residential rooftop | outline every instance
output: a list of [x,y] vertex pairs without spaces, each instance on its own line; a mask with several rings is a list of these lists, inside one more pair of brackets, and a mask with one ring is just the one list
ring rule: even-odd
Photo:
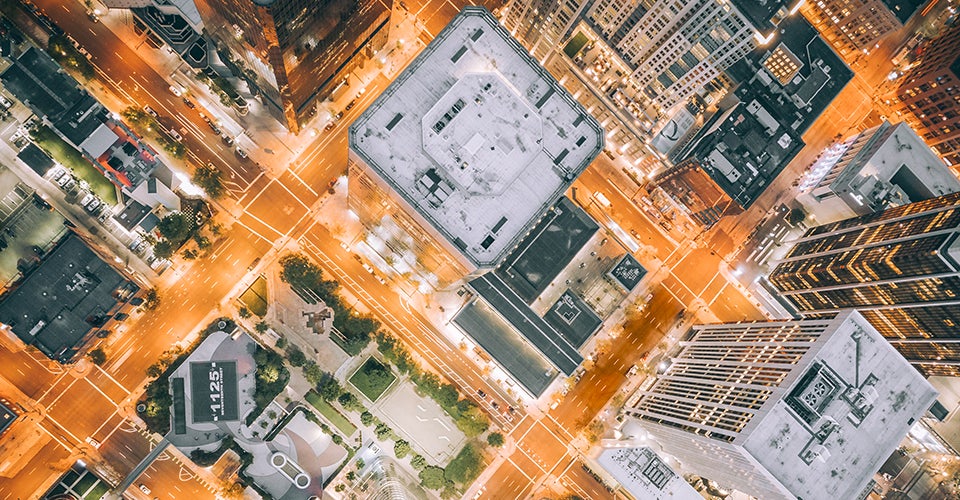
[[521,47],[485,8],[466,7],[349,128],[350,150],[390,185],[415,210],[477,267],[496,266],[601,151],[605,140],[600,124],[541,66]]
[[754,428],[742,443],[745,449],[794,495],[800,498],[856,498],[913,425],[935,402],[938,392],[858,312],[847,312],[834,319],[841,324],[818,349],[813,349],[806,355],[815,357],[789,387],[784,385],[785,397],[768,399],[769,410],[762,419],[747,424]]

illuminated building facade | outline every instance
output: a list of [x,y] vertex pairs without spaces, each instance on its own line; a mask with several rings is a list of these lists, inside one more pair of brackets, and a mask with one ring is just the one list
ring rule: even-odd
[[850,311],[829,319],[725,324],[696,326],[692,339],[680,342],[681,349],[662,374],[627,413],[637,418],[664,452],[679,459],[682,472],[700,475],[760,499],[858,498],[869,487],[872,476],[895,449],[911,427],[934,403],[938,392],[896,352],[858,312]]
[[350,73],[384,45],[387,38],[391,7],[387,0],[197,0],[196,4],[204,23],[206,34],[230,51],[248,83],[257,87],[268,107],[279,115],[293,133],[298,133],[306,120],[315,112],[315,105],[335,91]]
[[497,266],[603,149],[603,129],[542,66],[537,63],[484,8],[465,8],[419,55],[349,128],[349,205],[368,229],[366,243],[400,274],[422,276],[431,287],[443,287],[469,275],[479,275]]
[[843,141],[827,148],[806,174],[799,187],[801,192],[798,199],[819,224],[833,222],[960,191],[960,182],[941,160],[906,123],[892,124],[885,121],[879,125],[854,135]]
[[902,116],[944,160],[955,172],[960,166],[960,24],[957,24],[931,43],[924,53],[921,63],[904,76],[896,94],[900,103]]
[[845,58],[850,59],[859,54],[870,52],[883,37],[903,27],[901,22],[882,0],[815,0],[802,3],[800,11],[818,30],[829,43]]
[[824,225],[808,230],[771,274],[769,280],[805,317],[827,317],[847,309],[858,309],[907,360],[927,375],[960,375],[960,289],[960,193],[947,195],[890,209],[882,212]]

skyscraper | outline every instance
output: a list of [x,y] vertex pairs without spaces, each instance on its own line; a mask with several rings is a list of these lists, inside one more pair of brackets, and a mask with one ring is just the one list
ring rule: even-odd
[[[544,58],[547,48],[563,49],[571,59],[577,56],[580,48],[596,46],[602,56],[595,60],[592,76],[610,97],[618,94],[609,87],[622,87],[620,101],[643,100],[644,113],[650,119],[684,102],[757,46],[769,40],[777,21],[790,13],[785,1],[647,0],[628,2],[621,0],[595,0],[587,7],[585,1],[551,2],[540,0],[510,0],[505,7],[504,22],[538,58]],[[572,31],[580,33],[567,43],[561,37]],[[577,24],[573,18],[579,12],[585,23]]]
[[197,6],[204,21],[206,33],[233,56],[232,62],[260,92],[269,108],[281,117],[291,131],[299,133],[304,121],[313,113],[315,104],[331,94],[351,71],[385,44],[391,7],[387,0],[196,0]]
[[960,375],[960,284],[960,194],[955,193],[825,225],[808,230],[770,275],[770,282],[806,317],[827,317],[846,309],[857,309],[915,366],[928,375]]
[[900,103],[902,116],[944,160],[956,170],[960,164],[960,24],[957,24],[931,43],[924,53],[922,62],[904,76],[896,94]]
[[917,420],[933,405],[938,392],[897,353],[860,314],[851,311],[830,319],[726,324],[697,326],[692,340],[681,342],[682,349],[649,390],[643,392],[635,406],[628,410],[661,446],[663,451],[679,459],[682,471],[695,473],[758,498],[859,499],[872,477]]

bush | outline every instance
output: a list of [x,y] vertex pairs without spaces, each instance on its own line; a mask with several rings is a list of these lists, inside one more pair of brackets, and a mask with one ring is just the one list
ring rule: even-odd
[[146,293],[144,299],[144,307],[148,310],[154,310],[159,306],[160,302],[160,298],[158,292],[155,288],[150,288]]
[[401,459],[408,455],[411,451],[411,447],[407,441],[401,439],[396,441],[394,446],[394,450],[396,458]]
[[411,465],[414,469],[419,471],[424,469],[426,467],[426,463],[425,459],[422,455],[416,454],[411,459]]
[[157,225],[157,229],[164,238],[178,245],[189,238],[194,225],[188,216],[181,212],[174,212],[161,219]]
[[427,466],[419,472],[419,478],[421,482],[421,485],[428,489],[437,490],[443,488],[445,484],[444,469],[436,466]]
[[489,445],[495,447],[499,447],[503,446],[504,442],[504,438],[502,434],[498,432],[493,432],[495,433],[490,433],[487,437],[487,441]]

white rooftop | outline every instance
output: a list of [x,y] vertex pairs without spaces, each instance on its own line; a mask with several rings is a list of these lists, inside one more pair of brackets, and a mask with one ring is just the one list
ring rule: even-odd
[[595,460],[628,491],[633,498],[647,500],[704,500],[702,496],[651,449],[647,447],[632,447],[605,449]]
[[897,447],[912,425],[931,407],[937,396],[935,389],[857,312],[842,313],[834,320],[842,323],[814,355],[815,361],[786,392],[787,396],[776,400],[772,409],[759,421],[749,422],[755,429],[745,431],[744,448],[795,496],[808,500],[856,498],[883,463]]
[[350,148],[372,169],[478,267],[496,265],[588,165],[603,148],[603,129],[507,32],[485,8],[466,7],[350,127]]

